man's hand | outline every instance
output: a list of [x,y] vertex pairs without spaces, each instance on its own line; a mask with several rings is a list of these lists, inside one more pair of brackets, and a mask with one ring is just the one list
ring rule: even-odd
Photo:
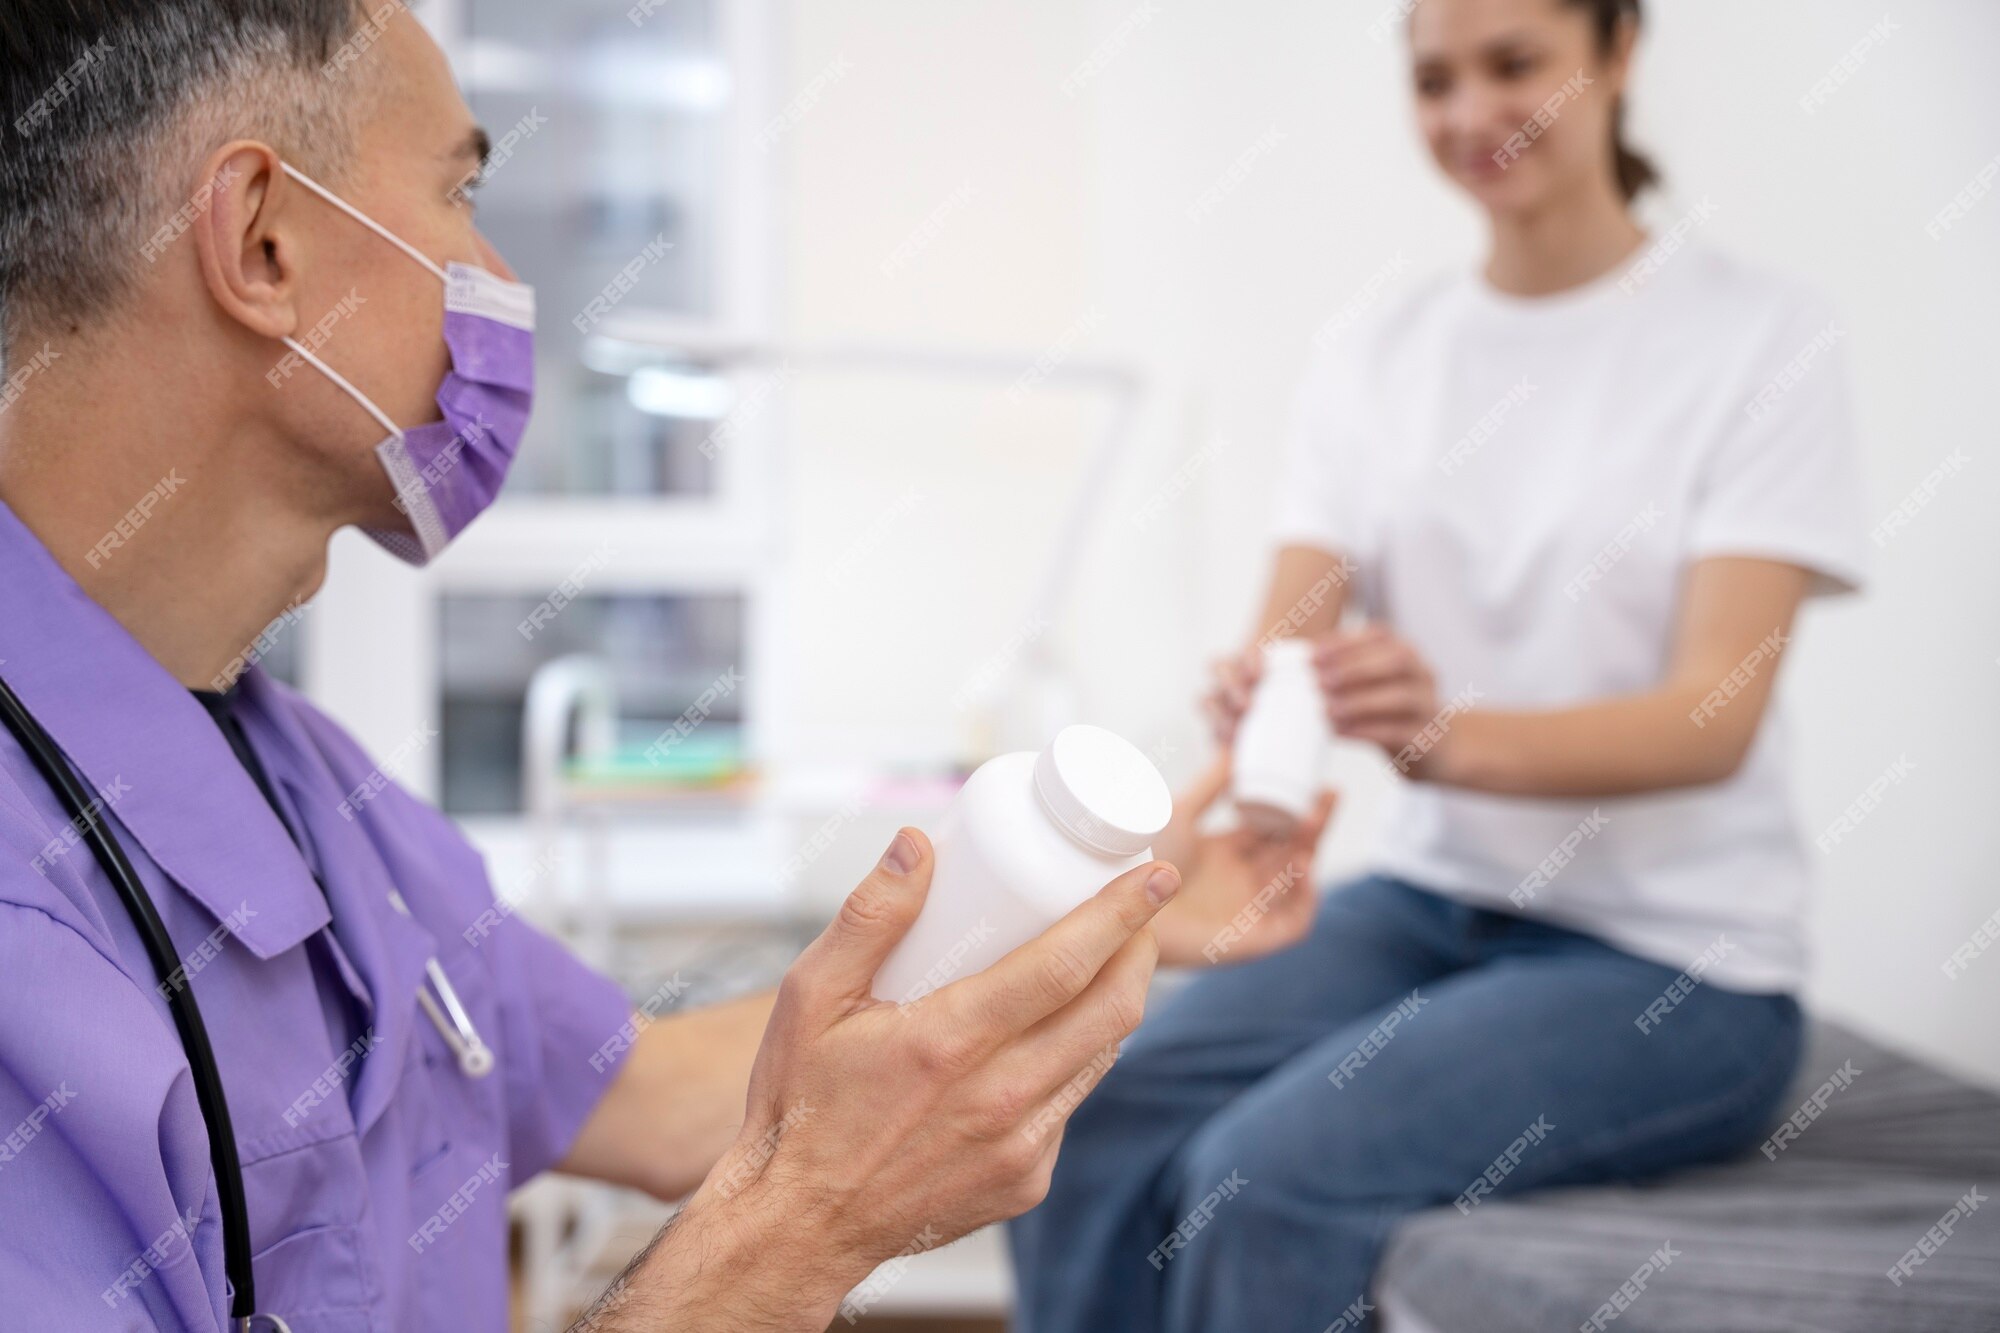
[[1163,965],[1188,966],[1247,961],[1296,944],[1309,930],[1318,904],[1310,876],[1315,851],[1336,803],[1331,792],[1322,792],[1314,812],[1282,840],[1262,836],[1245,826],[1206,836],[1196,830],[1202,817],[1229,786],[1231,770],[1225,754],[1191,788],[1176,799],[1173,820],[1154,846],[1157,853],[1181,867],[1185,880],[1183,891],[1153,922]]
[[1115,1059],[1117,1044],[1138,1025],[1158,950],[1146,925],[1179,888],[1180,875],[1170,863],[1153,861],[1121,876],[1044,933],[985,970],[904,1006],[870,998],[872,976],[916,918],[930,883],[933,858],[923,834],[907,829],[785,976],[752,1075],[743,1130],[679,1217],[584,1326],[602,1333],[668,1327],[680,1330],[822,1330],[835,1315],[841,1297],[884,1259],[944,1243],[982,1225],[1026,1212],[1044,1197],[1066,1118]]

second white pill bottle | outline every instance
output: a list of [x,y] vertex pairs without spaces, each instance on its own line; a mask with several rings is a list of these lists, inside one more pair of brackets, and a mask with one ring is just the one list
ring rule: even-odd
[[1281,836],[1311,812],[1321,784],[1321,773],[1332,737],[1312,660],[1312,645],[1306,640],[1287,638],[1274,641],[1264,647],[1260,679],[1236,732],[1232,763],[1233,794],[1242,820],[1260,831]]
[[1132,744],[1100,727],[1074,724],[1061,730],[1046,749],[1005,754],[983,764],[967,779],[932,836],[936,862],[928,896],[916,922],[891,953],[874,979],[872,994],[879,999],[907,1004],[956,979],[976,973],[1039,934],[1118,876],[1151,860],[1150,845],[1172,817],[1172,794],[1154,765]]

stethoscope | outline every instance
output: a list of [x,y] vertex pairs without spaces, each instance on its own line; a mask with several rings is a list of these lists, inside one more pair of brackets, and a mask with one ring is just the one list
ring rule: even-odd
[[[87,790],[67,764],[53,740],[5,683],[0,679],[0,715],[67,809],[73,827],[87,841],[130,914],[161,984],[188,1060],[201,1113],[207,1128],[223,1234],[225,1272],[231,1291],[231,1318],[239,1333],[249,1333],[260,1324],[281,1333],[292,1333],[280,1315],[256,1313],[250,1236],[242,1171],[218,1065],[188,977],[175,978],[182,964],[148,893]],[[460,1069],[471,1078],[485,1077],[496,1062],[435,957],[426,962],[426,974],[438,997],[419,987],[419,1002],[457,1058]],[[403,917],[411,915],[401,896],[391,889],[391,904]]]

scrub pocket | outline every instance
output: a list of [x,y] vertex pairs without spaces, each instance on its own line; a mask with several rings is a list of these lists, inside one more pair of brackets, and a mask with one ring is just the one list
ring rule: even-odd
[[[469,1077],[460,1067],[454,1051],[411,997],[413,1027],[395,1097],[399,1115],[410,1128],[406,1233],[389,1241],[409,1248],[398,1256],[417,1276],[406,1288],[415,1294],[419,1328],[449,1329],[465,1327],[461,1283],[427,1278],[426,1274],[486,1272],[505,1254],[508,1241],[507,1194],[513,1179],[504,1093],[507,1070],[498,1067],[482,1078]],[[488,968],[455,938],[430,943],[472,1020],[489,1042],[499,1044],[499,1021],[494,980]]]
[[372,1315],[380,1287],[356,1218],[338,1215],[356,1200],[356,1182],[365,1178],[357,1142],[351,1133],[330,1140],[282,1152],[242,1165],[253,1219],[279,1219],[285,1234],[266,1242],[261,1226],[255,1239],[261,1246],[253,1256],[258,1312],[282,1317],[295,1333],[387,1333]]

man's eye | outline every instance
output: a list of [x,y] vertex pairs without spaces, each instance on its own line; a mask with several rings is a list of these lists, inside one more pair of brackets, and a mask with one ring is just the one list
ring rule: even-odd
[[1526,77],[1538,67],[1540,61],[1530,56],[1511,56],[1502,58],[1496,66],[1496,71],[1501,78],[1511,80]]
[[1434,97],[1443,95],[1450,88],[1450,80],[1448,76],[1436,73],[1423,73],[1416,78],[1416,91],[1420,96]]
[[475,194],[487,184],[484,169],[467,174],[449,193],[454,202],[473,208],[476,203]]

